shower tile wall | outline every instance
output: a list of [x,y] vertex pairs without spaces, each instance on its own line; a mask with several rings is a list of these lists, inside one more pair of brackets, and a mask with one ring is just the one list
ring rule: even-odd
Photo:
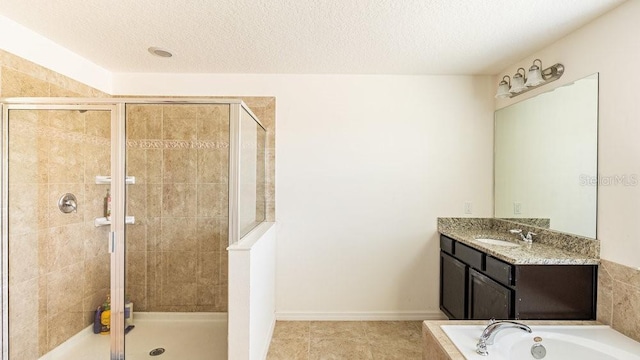
[[210,311],[227,312],[228,183],[229,105],[127,105],[127,175],[136,176],[136,184],[127,186],[128,215],[136,216],[136,224],[127,226],[127,292],[133,302],[135,311],[162,311],[177,312]]
[[[9,308],[10,359],[36,359],[90,324],[93,319],[93,311],[105,298],[109,285],[109,258],[106,247],[104,230],[95,228],[92,222],[95,212],[102,213],[102,190],[92,179],[93,173],[109,167],[109,117],[95,112],[80,113],[76,111],[15,111],[12,115],[9,132],[10,159],[9,164]],[[11,54],[0,50],[0,97],[105,96],[103,93]],[[66,192],[72,192],[79,198],[79,212],[65,216],[57,210],[57,197]]]
[[[52,123],[46,123],[47,116],[41,116],[45,127],[38,130],[24,128],[12,151],[20,152],[20,139],[31,142],[28,148],[35,148],[42,161],[29,160],[28,150],[21,159],[25,165],[13,167],[13,175],[32,171],[31,176],[42,176],[36,180],[23,179],[22,188],[11,190],[11,195],[20,190],[20,210],[27,216],[38,214],[37,237],[33,232],[33,226],[22,222],[16,222],[11,230],[24,232],[11,234],[10,267],[10,338],[11,358],[30,360],[37,358],[91,323],[93,310],[106,296],[109,278],[108,256],[102,243],[107,229],[93,227],[92,220],[96,213],[101,213],[106,186],[93,184],[93,174],[88,173],[91,166],[108,163],[108,158],[93,157],[102,152],[88,149],[97,138],[94,134],[81,132],[80,127],[66,127],[66,120],[59,117]],[[150,183],[141,187],[139,183],[127,189],[143,189],[149,196],[144,201],[145,219],[131,207],[142,206],[139,193],[136,206],[136,193],[129,193],[129,215],[136,215],[137,225],[127,227],[128,234],[133,235],[128,244],[128,272],[142,275],[130,278],[130,297],[136,301],[135,309],[153,311],[200,309],[215,311],[226,308],[226,287],[227,271],[225,246],[208,241],[212,232],[219,243],[227,241],[226,218],[214,216],[196,216],[196,229],[208,228],[208,231],[196,231],[195,242],[204,248],[202,253],[220,251],[219,267],[215,266],[216,256],[210,261],[197,262],[197,258],[189,258],[183,272],[168,265],[183,262],[180,255],[164,257],[164,273],[149,268],[161,255],[162,251],[155,251],[160,232],[156,222],[163,217],[157,210],[163,196],[158,187]],[[0,97],[111,97],[104,93],[0,49]],[[52,216],[56,221],[61,219],[51,203],[49,189],[55,192],[57,184],[45,183],[42,169],[49,164],[49,149],[37,144],[38,132],[47,134],[45,141],[52,139],[51,128],[55,128],[58,136],[75,138],[69,157],[83,162],[85,191],[80,197],[86,208],[80,205],[79,214],[71,214],[72,221],[50,222]],[[267,221],[275,221],[275,97],[242,97],[267,129],[266,203]],[[163,283],[155,283],[163,275],[167,284],[165,291],[172,286],[167,281],[183,282],[207,303],[214,299],[214,305],[161,305],[153,300]],[[162,159],[154,158],[161,152],[137,147],[156,165],[144,165],[144,174],[152,179],[163,177]],[[165,296],[164,302],[183,303],[194,296]],[[59,241],[73,243],[73,251],[57,253]],[[70,148],[61,148],[56,159],[65,159]],[[214,274],[217,270],[220,276],[217,280],[207,277],[198,277],[198,274]],[[54,259],[53,265],[61,267],[51,273],[49,259]],[[216,291],[216,287],[204,284],[217,282],[223,291]],[[154,132],[152,121],[148,128],[136,130]],[[178,189],[185,184],[177,183],[170,185]],[[26,198],[38,203],[25,205]],[[194,270],[196,274],[195,287],[192,281]],[[40,117],[32,114],[30,122]],[[183,232],[186,227],[181,226],[177,232]],[[46,222],[50,227],[39,228]],[[82,252],[78,250],[82,238]],[[181,132],[179,125],[174,135]],[[130,168],[135,159],[129,159]],[[60,233],[61,237],[48,236]],[[39,184],[36,193],[34,184]]]
[[109,95],[67,77],[26,60],[3,50],[0,50],[0,97],[109,97]]
[[598,279],[597,320],[605,324],[611,325],[614,329],[635,340],[640,342],[640,269],[630,267],[617,263],[603,259],[601,259],[599,270]]

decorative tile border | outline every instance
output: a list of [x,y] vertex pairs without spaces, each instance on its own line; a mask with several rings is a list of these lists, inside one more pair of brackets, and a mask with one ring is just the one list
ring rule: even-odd
[[[109,146],[112,141],[108,138],[100,137],[71,130],[67,130],[49,126],[44,126],[21,121],[11,123],[11,130],[28,136],[36,135],[39,137],[43,137],[54,140],[69,142],[80,145],[86,145]],[[195,140],[191,141],[175,140],[127,140],[126,144],[128,148],[146,149],[229,149],[229,143],[225,141],[209,141]]]
[[142,149],[224,149],[229,148],[229,143],[224,141],[206,141],[196,140],[190,141],[186,140],[149,140],[145,139],[143,140],[126,140],[127,147]]

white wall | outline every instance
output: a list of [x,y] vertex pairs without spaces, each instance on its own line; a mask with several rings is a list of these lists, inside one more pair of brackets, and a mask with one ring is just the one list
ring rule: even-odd
[[[622,5],[568,36],[509,67],[495,78],[494,83],[496,87],[503,74],[512,75],[518,67],[528,68],[535,58],[541,58],[545,67],[557,62],[565,64],[565,74],[560,80],[524,95],[511,99],[495,101],[497,108],[586,76],[596,72],[600,72],[599,83],[599,173],[604,182],[615,176],[640,179],[640,103],[636,84],[640,83],[640,48],[637,37],[640,32],[640,1],[627,1]],[[597,237],[601,242],[601,257],[632,267],[640,267],[640,227],[636,226],[640,215],[640,183],[628,180],[626,184],[611,184],[600,186],[598,190],[598,212]]]
[[4,50],[33,62],[107,93],[111,92],[111,84],[112,74],[105,69],[42,36],[7,18],[0,15],[0,49]]
[[265,360],[275,324],[275,288],[276,254],[276,232],[274,223],[262,223],[237,243],[229,246],[229,317],[228,356],[229,360]]
[[116,94],[211,95],[276,96],[276,197],[278,236],[277,309],[279,318],[418,318],[438,316],[438,244],[436,216],[463,216],[464,201],[473,202],[473,216],[492,216],[492,157],[493,105],[491,77],[449,76],[257,75],[205,75],[115,74],[114,85]]

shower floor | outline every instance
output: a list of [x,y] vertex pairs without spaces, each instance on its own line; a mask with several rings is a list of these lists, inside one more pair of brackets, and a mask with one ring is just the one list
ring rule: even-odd
[[[135,328],[128,333],[125,338],[125,354],[126,360],[223,360],[227,360],[227,313],[134,313],[134,322]],[[41,358],[40,360],[78,359],[89,360],[109,360],[109,336],[93,334],[91,327],[85,329]],[[148,353],[157,348],[165,348],[163,355],[152,356]]]

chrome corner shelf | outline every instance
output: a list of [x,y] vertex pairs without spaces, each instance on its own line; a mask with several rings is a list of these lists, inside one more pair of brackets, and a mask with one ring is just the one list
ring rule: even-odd
[[[106,226],[110,225],[111,224],[111,220],[110,220],[105,217],[99,217],[101,218],[96,218],[94,219],[94,223],[95,227]],[[125,224],[130,225],[135,224],[135,217],[133,216],[126,216],[125,220]]]

